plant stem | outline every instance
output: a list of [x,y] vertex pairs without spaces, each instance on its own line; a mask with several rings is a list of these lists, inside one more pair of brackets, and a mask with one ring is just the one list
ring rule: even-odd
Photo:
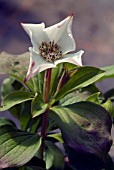
[[48,69],[45,71],[44,82],[44,90],[43,88],[44,92],[44,102],[47,103],[48,103],[49,97],[50,88],[51,74],[51,70],[53,69]]
[[[48,109],[44,112],[43,117],[42,123],[41,134],[42,138],[41,145],[41,155],[40,156],[43,161],[43,156],[45,145],[45,139],[46,133],[46,129],[48,118],[49,108],[46,108]],[[44,99],[44,102],[47,103],[49,102],[49,94],[50,88],[51,74],[51,70],[53,69],[49,69],[45,71],[44,82],[44,97],[43,95]]]

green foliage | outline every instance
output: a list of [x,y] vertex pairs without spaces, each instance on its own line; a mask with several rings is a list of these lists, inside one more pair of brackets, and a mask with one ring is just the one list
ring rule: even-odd
[[100,104],[98,97],[99,97],[100,92],[96,93],[95,93],[91,95],[87,98],[87,101],[94,102],[92,103]]
[[56,100],[59,100],[67,94],[72,91],[75,90],[85,87],[97,81],[102,77],[103,77],[105,73],[104,71],[97,68],[88,66],[83,66],[85,67],[80,67],[74,75],[75,76],[72,76],[68,82],[62,87],[56,96]]
[[109,99],[104,103],[101,105],[110,113],[111,117],[113,117],[114,119],[114,114],[113,105],[110,99]]
[[45,157],[46,165],[46,169],[51,169],[49,168],[57,170],[60,169],[58,170],[63,170],[64,166],[64,156],[61,150],[54,144],[52,142],[46,141]]
[[47,104],[43,102],[42,98],[37,94],[36,95],[32,101],[31,105],[32,113],[33,118],[34,117],[39,116],[39,115],[44,113],[45,112],[47,108]]
[[15,123],[11,120],[5,117],[1,117],[0,120],[0,127],[6,125],[8,125],[16,127]]
[[32,100],[33,95],[31,94],[33,93],[22,91],[14,91],[16,92],[12,92],[8,94],[3,98],[1,108],[0,106],[0,111],[4,111],[7,110],[12,107],[16,105],[24,102],[30,100]]
[[110,78],[114,78],[114,65],[109,66],[100,68],[102,69],[106,72],[104,76],[103,75],[102,79]]
[[[106,160],[106,156],[112,143],[111,134],[111,119],[107,111],[102,107],[96,104],[89,102],[81,102],[64,107],[58,106],[53,107],[50,109],[54,112],[50,113],[53,114],[53,118],[61,130],[63,138],[64,144],[67,149],[70,148],[72,149],[72,153],[83,153],[82,156],[87,154],[88,155],[92,155],[104,161]],[[71,165],[75,167],[76,169],[77,165],[77,164],[73,162],[71,161]],[[102,144],[105,143],[105,146]],[[90,161],[87,163],[90,163],[91,159]],[[77,162],[76,159],[75,162]]]
[[60,142],[60,143],[64,143],[64,142],[62,138],[62,134],[60,133],[55,133],[53,134],[54,133],[47,135],[48,138],[52,138],[53,140],[53,138]]
[[51,78],[51,82],[50,91],[50,95],[54,93],[56,90],[58,84],[58,80],[59,81],[62,74],[63,66],[64,65],[60,64],[57,66],[59,67],[53,68]]
[[79,91],[75,91],[71,93],[70,93],[61,99],[60,102],[59,102],[61,106],[65,106],[68,105],[82,101],[84,101],[88,98],[89,94],[90,93],[84,92],[80,93]]
[[[114,167],[110,157],[108,155],[112,143],[111,134],[111,128],[112,122],[111,120],[114,116],[114,107],[112,103],[114,98],[113,88],[104,94],[98,89],[95,83],[106,78],[114,78],[114,66],[105,67],[100,69],[95,67],[87,66],[80,67],[68,63],[60,64],[55,68],[52,69],[50,85],[48,102],[44,103],[44,84],[45,76],[44,71],[36,75],[24,84],[24,78],[27,71],[29,60],[29,54],[27,53],[18,56],[1,53],[0,58],[1,62],[0,67],[0,73],[4,74],[8,74],[11,76],[4,80],[1,89],[1,97],[2,101],[0,109],[1,112],[7,110],[19,120],[21,130],[17,129],[15,123],[7,118],[3,117],[0,118],[0,168],[23,170],[33,170],[37,169],[42,170],[47,169],[48,170],[70,170],[74,169],[79,170],[101,170],[103,169],[108,170]],[[42,123],[47,111],[49,112],[47,118],[46,128],[44,140],[45,140],[44,147],[44,162],[41,158],[42,128],[46,122]],[[68,158],[67,163],[65,162],[64,157]],[[45,169],[45,161],[46,163],[46,167]],[[62,146],[62,149],[59,147]]]
[[38,135],[29,133],[19,130],[18,130],[12,126],[11,126],[5,125],[7,126],[1,126],[0,129],[0,168],[15,167],[24,165],[26,163],[33,157],[40,147],[41,141],[40,143],[40,138]]
[[30,101],[27,101],[23,103],[22,102],[21,109],[19,114],[19,118],[22,131],[23,130],[27,130],[27,127],[31,118],[31,105]]
[[14,91],[14,89],[12,85],[14,83],[15,79],[10,77],[8,78],[7,78],[3,81],[1,89],[2,97],[3,98],[4,97],[9,93]]

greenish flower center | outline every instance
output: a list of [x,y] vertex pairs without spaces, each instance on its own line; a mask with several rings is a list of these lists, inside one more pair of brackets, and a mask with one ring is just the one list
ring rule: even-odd
[[45,42],[42,42],[39,48],[40,54],[45,60],[49,62],[53,62],[57,59],[61,58],[62,57],[62,53],[61,49],[59,45],[53,41],[52,42],[50,41],[49,43]]

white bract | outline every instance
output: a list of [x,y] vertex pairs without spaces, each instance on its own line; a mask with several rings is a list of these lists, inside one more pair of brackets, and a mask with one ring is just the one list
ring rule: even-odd
[[29,36],[31,40],[31,42],[33,46],[29,48],[30,52],[30,62],[27,74],[25,80],[26,81],[27,81],[38,73],[47,69],[56,67],[57,64],[65,62],[71,63],[73,64],[82,66],[82,64],[81,57],[84,51],[82,51],[82,50],[76,53],[68,54],[69,52],[74,51],[76,47],[74,39],[72,35],[71,26],[72,26],[73,14],[62,21],[54,25],[47,28],[46,29],[44,23],[38,24],[23,24],[22,22],[22,26]]

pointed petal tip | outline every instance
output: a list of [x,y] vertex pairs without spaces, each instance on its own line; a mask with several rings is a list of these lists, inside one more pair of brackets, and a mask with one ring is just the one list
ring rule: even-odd
[[84,50],[80,50],[80,53],[83,54],[84,52]]
[[74,12],[69,15],[72,17],[75,15],[75,12]]
[[22,27],[24,26],[24,23],[23,22],[19,22]]
[[23,28],[24,23],[20,22],[19,22],[22,28]]
[[21,27],[25,30],[25,23],[20,22]]
[[68,16],[70,19],[74,17],[75,13],[75,12],[72,13],[68,15],[70,16]]

